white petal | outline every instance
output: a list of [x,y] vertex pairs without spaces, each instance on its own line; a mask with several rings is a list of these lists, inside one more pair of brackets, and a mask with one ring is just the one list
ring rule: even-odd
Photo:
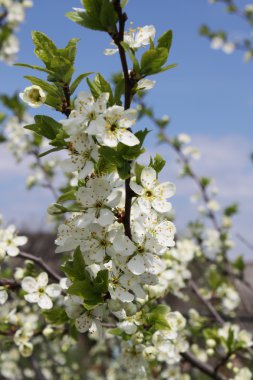
[[53,305],[52,301],[48,295],[44,294],[40,296],[39,295],[38,305],[43,309],[50,309],[54,306]]
[[143,194],[143,187],[137,184],[136,182],[132,181],[130,183],[130,187],[136,194],[141,195]]
[[37,303],[39,300],[39,294],[37,293],[29,293],[31,294],[27,294],[24,296],[25,300],[31,303]]
[[124,256],[129,256],[133,254],[136,249],[136,247],[132,241],[126,236],[122,234],[118,234],[114,240],[113,242],[113,246],[116,252],[119,253]]
[[52,284],[48,285],[46,289],[46,293],[51,297],[53,298],[58,297],[61,293],[61,286],[57,284]]
[[21,283],[22,288],[25,292],[30,293],[34,292],[38,289],[38,285],[36,280],[32,277],[30,276],[28,276],[24,278]]
[[104,55],[108,55],[107,56],[116,54],[118,51],[118,49],[105,49],[104,51]]
[[12,245],[12,246],[7,247],[6,251],[9,256],[14,257],[18,255],[20,251],[19,250],[16,246]]
[[133,295],[129,292],[118,286],[117,287],[111,294],[113,299],[114,297],[124,302],[132,302],[134,299],[134,295]]
[[157,196],[164,198],[169,198],[173,196],[174,195],[176,191],[176,187],[173,183],[169,182],[165,182],[155,187],[154,194]]
[[22,246],[26,244],[28,240],[27,237],[23,236],[18,236],[14,238],[14,244],[18,246]]
[[118,134],[118,140],[124,144],[128,146],[134,146],[139,144],[140,142],[139,140],[134,134],[127,130],[123,130],[125,131],[119,131]]
[[103,209],[100,211],[100,215],[97,221],[102,227],[107,226],[113,223],[115,218],[113,212],[107,209]]
[[141,182],[144,187],[148,189],[153,189],[154,185],[155,187],[156,179],[156,172],[153,168],[149,167],[147,167],[143,169],[141,175]]
[[42,274],[41,272],[37,278],[38,287],[43,287],[43,288],[47,286],[48,282],[48,276],[46,272],[42,272]]
[[151,203],[153,208],[158,212],[161,213],[169,212],[172,208],[172,206],[170,202],[166,202],[165,200],[161,199],[156,199]]
[[2,289],[4,290],[0,290],[0,305],[2,305],[6,302],[8,298],[8,294],[6,290]]
[[142,256],[138,255],[137,255],[133,257],[127,264],[128,267],[131,272],[136,275],[139,275],[145,272],[146,269],[144,264],[144,260]]

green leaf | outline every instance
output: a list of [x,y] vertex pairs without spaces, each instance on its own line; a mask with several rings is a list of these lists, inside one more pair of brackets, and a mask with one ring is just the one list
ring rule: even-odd
[[129,162],[125,161],[124,160],[120,166],[117,166],[118,173],[121,179],[126,180],[126,179],[130,178],[131,164]]
[[62,150],[62,148],[53,148],[49,150],[47,150],[47,151],[40,154],[39,155],[40,158],[45,156],[51,153]]
[[55,56],[57,49],[56,45],[53,42],[47,35],[41,32],[37,31],[33,31],[32,34],[32,39],[35,46],[35,51],[34,51],[38,58],[42,60],[45,63],[46,67],[49,61]]
[[92,74],[92,72],[88,72],[90,73],[85,73],[78,76],[72,83],[70,87],[70,94],[73,94],[83,79]]
[[58,198],[57,202],[63,202],[71,200],[76,200],[76,195],[75,197],[76,191],[75,189],[72,190],[68,191],[63,194]]
[[244,259],[242,255],[239,255],[232,264],[234,268],[240,271],[241,273],[245,268],[245,264]]
[[36,70],[47,73],[52,75],[53,73],[53,72],[47,69],[36,65],[32,65],[23,63],[15,63],[14,66],[25,67]]
[[[18,118],[22,119],[24,114],[26,110],[26,107],[24,103],[20,101],[19,94],[15,93],[13,96],[3,95],[0,96],[0,100],[3,105],[15,114]],[[3,119],[0,120],[3,121]]]
[[110,85],[109,82],[106,81],[100,73],[98,73],[95,77],[92,83],[88,78],[87,81],[87,82],[90,88],[91,92],[95,99],[96,99],[103,93],[109,93],[109,99],[108,104],[111,106],[115,103],[112,90]]
[[113,5],[110,1],[106,0],[102,0],[102,5],[100,11],[100,16],[99,18],[101,23],[107,32],[112,33],[116,31],[116,25],[118,18],[118,17],[114,9]]
[[157,174],[161,172],[164,167],[166,163],[166,162],[161,155],[157,154],[156,155],[154,158],[154,160],[151,159],[150,165],[148,166],[150,166],[155,170]]
[[106,293],[108,290],[109,279],[108,270],[100,270],[97,274],[97,275],[94,281],[94,284],[96,292],[101,293]]
[[170,50],[172,44],[173,34],[172,30],[169,30],[163,34],[158,40],[158,48],[166,48],[168,51],[169,54]]
[[35,119],[35,123],[30,125],[25,126],[24,128],[31,130],[38,134],[51,140],[52,140],[56,138],[57,134],[62,127],[60,123],[56,122],[55,120],[50,117],[42,115],[37,115],[33,118]]
[[235,215],[237,212],[238,214],[238,204],[234,203],[235,204],[232,204],[224,209],[224,215],[229,217]]
[[177,67],[177,64],[171,64],[169,65],[164,67],[159,70],[158,73],[161,73],[170,69]]
[[163,48],[158,48],[149,50],[144,53],[141,59],[141,74],[145,75],[149,75],[154,74],[160,72],[160,71],[162,67],[166,62],[168,58],[168,51],[166,48],[162,47]]
[[141,176],[142,170],[143,170],[145,166],[144,165],[140,165],[140,164],[136,162],[135,165],[135,170],[136,182],[137,184],[141,184]]
[[84,280],[89,279],[89,275],[87,271],[85,269],[85,264],[82,252],[81,251],[79,246],[75,251],[73,256],[73,260],[68,260],[62,267],[63,272],[72,280]]
[[64,309],[60,307],[55,307],[51,309],[43,311],[43,313],[47,321],[51,324],[58,325],[66,323],[69,320],[67,315]]

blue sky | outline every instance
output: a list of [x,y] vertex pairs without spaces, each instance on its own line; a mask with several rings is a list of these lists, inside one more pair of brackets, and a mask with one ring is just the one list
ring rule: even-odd
[[[203,175],[216,175],[218,184],[221,184],[221,197],[223,202],[227,203],[240,197],[243,207],[238,223],[249,237],[251,232],[249,224],[251,215],[253,201],[249,188],[253,183],[253,168],[248,158],[253,144],[253,98],[252,77],[253,63],[243,64],[242,53],[235,53],[231,56],[210,49],[208,41],[198,35],[198,28],[203,22],[214,28],[225,27],[234,36],[248,35],[250,31],[247,25],[240,18],[227,15],[222,5],[210,5],[207,0],[130,0],[126,9],[130,19],[136,27],[151,24],[155,25],[158,36],[168,29],[173,29],[174,40],[169,63],[178,63],[177,68],[156,76],[157,86],[148,94],[147,101],[154,106],[157,115],[168,114],[172,120],[169,132],[173,135],[182,132],[190,133],[204,152],[202,161],[198,165]],[[71,7],[80,6],[79,0],[34,0],[35,6],[27,12],[26,22],[21,27],[19,34],[21,49],[18,62],[39,64],[33,53],[33,47],[30,34],[33,29],[45,32],[58,46],[64,46],[71,37],[80,38],[77,60],[77,74],[90,71],[99,71],[108,79],[112,72],[120,68],[118,56],[109,57],[103,56],[103,50],[109,46],[110,38],[104,33],[86,30],[68,20],[64,15]],[[13,220],[29,222],[32,216],[37,222],[37,226],[42,224],[45,207],[51,200],[49,195],[45,195],[45,190],[35,190],[28,196],[25,191],[26,163],[17,167],[3,148],[0,147],[0,155],[5,161],[0,162],[0,169],[6,178],[0,191],[1,199],[0,209],[5,215],[7,220]],[[22,75],[35,75],[27,69],[9,67],[0,63],[1,92],[11,93],[28,85]],[[178,182],[178,196],[175,200],[179,218],[185,219],[184,214],[186,207],[190,216],[192,208],[188,204],[187,196],[183,182]],[[149,138],[149,150],[156,150]],[[237,3],[242,5],[249,2],[241,0]],[[171,173],[176,179],[175,170],[171,168]],[[46,109],[41,108],[40,113],[47,113]],[[228,189],[227,183],[231,184]]]

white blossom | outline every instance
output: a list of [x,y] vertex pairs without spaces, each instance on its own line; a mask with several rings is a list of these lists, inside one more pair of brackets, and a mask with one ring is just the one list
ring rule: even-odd
[[27,293],[24,297],[28,302],[33,303],[38,303],[38,306],[43,309],[52,309],[53,305],[51,298],[58,298],[61,292],[61,286],[57,284],[52,284],[48,285],[48,276],[46,272],[42,272],[36,279],[29,276],[24,278],[21,283],[23,290]]
[[19,95],[21,99],[31,107],[33,108],[37,108],[44,104],[46,100],[47,96],[47,95],[40,86],[34,85],[25,88],[24,92],[20,93]]

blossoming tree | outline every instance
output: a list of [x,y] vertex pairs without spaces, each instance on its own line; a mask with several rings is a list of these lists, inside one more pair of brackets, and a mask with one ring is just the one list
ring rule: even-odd
[[[2,262],[0,285],[0,312],[1,376],[5,379],[138,379],[160,379],[179,380],[200,379],[201,375],[220,380],[249,380],[253,377],[250,368],[252,338],[249,332],[233,321],[240,299],[235,287],[236,281],[250,287],[242,278],[243,261],[241,257],[231,263],[227,255],[230,247],[229,232],[231,217],[236,211],[236,205],[231,205],[222,210],[221,223],[217,215],[220,207],[209,187],[212,183],[208,177],[199,177],[191,166],[191,158],[198,158],[199,152],[191,145],[189,136],[182,134],[173,138],[166,135],[165,128],[169,119],[159,119],[144,101],[144,93],[156,84],[148,77],[170,70],[176,65],[167,63],[172,42],[172,31],[168,30],[158,39],[153,25],[127,30],[126,1],[112,0],[82,0],[83,8],[75,9],[66,16],[83,27],[107,33],[112,41],[112,48],[104,50],[106,55],[118,54],[121,70],[110,84],[101,74],[84,73],[73,79],[78,39],[71,39],[65,48],[58,48],[46,34],[36,31],[32,33],[36,56],[42,61],[43,66],[34,66],[27,63],[17,65],[42,72],[48,77],[25,76],[31,83],[20,95],[21,100],[36,109],[45,104],[62,115],[56,120],[46,115],[38,115],[30,119],[16,97],[4,99],[6,105],[15,104],[16,115],[7,128],[9,145],[19,160],[24,153],[33,154],[41,183],[52,191],[57,201],[48,208],[49,215],[57,216],[58,229],[56,254],[60,255],[61,267],[53,268],[41,258],[21,250],[27,239],[17,235],[15,227],[2,225],[0,232],[0,255]],[[199,209],[202,219],[189,224],[189,236],[176,236],[170,200],[176,190],[173,182],[159,182],[159,175],[166,162],[158,153],[144,165],[142,159],[147,129],[136,130],[136,125],[143,115],[149,116],[159,130],[159,140],[168,144],[176,151],[183,167],[182,174],[191,177],[199,187],[199,196],[205,206]],[[40,161],[42,157],[61,151],[57,165],[66,175],[66,185],[56,190],[53,183],[54,171]],[[169,294],[186,300],[189,288],[201,304],[199,308],[189,303],[184,316],[181,307],[172,307]],[[205,267],[197,282],[192,279],[191,271],[199,265]],[[20,126],[25,126],[25,131],[17,138],[12,129],[19,130]],[[206,228],[206,220],[213,222],[213,228]],[[86,78],[86,88],[81,82]]]

